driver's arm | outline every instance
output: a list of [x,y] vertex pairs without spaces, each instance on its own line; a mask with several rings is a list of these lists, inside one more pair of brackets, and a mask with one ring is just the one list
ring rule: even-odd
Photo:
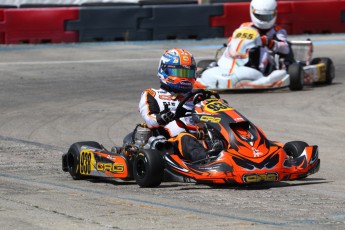
[[276,44],[274,48],[275,50],[273,51],[282,54],[288,54],[290,52],[290,48],[288,43],[287,40],[287,34],[286,30],[277,26],[276,29],[277,31],[275,36]]
[[155,92],[150,89],[147,89],[142,93],[141,98],[139,104],[139,111],[149,128],[155,128],[159,127],[159,125],[157,121],[157,116],[160,112],[160,108],[158,103],[154,97],[153,93],[154,94]]

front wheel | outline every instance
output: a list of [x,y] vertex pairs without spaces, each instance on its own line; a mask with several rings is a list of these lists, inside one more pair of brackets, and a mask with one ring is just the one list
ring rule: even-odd
[[304,72],[302,67],[297,63],[292,63],[294,64],[289,65],[288,70],[290,81],[289,89],[293,91],[302,90],[304,86]]
[[294,159],[298,158],[302,154],[304,150],[308,145],[306,142],[300,141],[291,141],[286,143],[283,148],[287,155],[293,158]]
[[67,164],[67,169],[73,179],[76,180],[85,179],[86,176],[82,175],[80,172],[80,155],[81,147],[83,146],[87,146],[92,147],[98,149],[102,149],[101,145],[97,142],[91,141],[86,141],[84,142],[78,142],[71,145],[67,153],[66,152]]
[[133,168],[134,177],[136,181],[140,187],[156,187],[160,185],[163,180],[164,174],[164,161],[163,154],[156,150],[140,150],[135,158]]

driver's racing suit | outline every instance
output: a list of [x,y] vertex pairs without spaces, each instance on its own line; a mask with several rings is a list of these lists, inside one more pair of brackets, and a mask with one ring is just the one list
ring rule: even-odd
[[[252,22],[241,23],[240,28],[247,27],[251,27],[257,29],[260,35],[263,44],[260,48],[259,46],[258,49],[250,59],[259,62],[255,63],[255,67],[259,69],[263,74],[267,74],[267,68],[269,64],[274,64],[273,56],[270,55],[270,51],[282,55],[286,55],[290,53],[290,49],[289,45],[287,41],[287,33],[285,29],[279,26],[275,25],[269,29],[265,29],[267,30],[257,28]],[[230,43],[231,39],[230,37],[227,43]]]
[[[159,124],[158,119],[160,113],[168,108],[174,114],[178,105],[183,99],[183,95],[174,93],[161,88],[157,89],[149,88],[142,93],[139,105],[139,111],[149,128],[150,128],[155,132],[166,137],[174,146],[174,150],[179,152],[183,158],[192,162],[198,161],[206,158],[207,152],[203,145],[199,142],[195,136],[187,132],[183,127],[183,126],[174,120],[165,125]],[[195,126],[191,116],[179,118],[180,120],[186,124],[188,130],[196,131],[196,126]],[[187,101],[183,108],[188,110],[192,110],[194,106],[192,101]]]

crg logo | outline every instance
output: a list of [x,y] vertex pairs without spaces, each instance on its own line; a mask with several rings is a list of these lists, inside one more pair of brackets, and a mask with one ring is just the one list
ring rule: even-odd
[[97,162],[97,163],[96,167],[98,171],[102,171],[103,172],[108,171],[113,173],[117,173],[124,172],[124,166],[123,164],[115,163],[107,163]]
[[274,173],[257,174],[247,174],[243,176],[243,182],[246,183],[252,183],[268,181],[277,181],[278,179],[278,173],[272,172]]

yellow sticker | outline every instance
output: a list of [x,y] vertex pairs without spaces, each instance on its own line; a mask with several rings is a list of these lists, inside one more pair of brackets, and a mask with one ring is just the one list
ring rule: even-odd
[[253,183],[267,181],[277,181],[279,177],[278,178],[278,173],[272,172],[273,173],[259,174],[248,174],[243,176],[243,181],[246,183]]
[[255,29],[247,27],[243,27],[238,29],[234,32],[232,37],[235,39],[249,40],[253,40],[257,37],[258,33]]
[[234,109],[228,106],[228,105],[217,100],[218,101],[214,101],[206,102],[205,110],[212,113],[216,112],[220,112],[225,111],[232,110]]
[[326,79],[326,67],[324,63],[321,63],[316,65],[317,67],[319,79],[319,81],[325,81]]
[[80,153],[80,174],[83,175],[90,175],[91,171],[95,170],[94,169],[94,155],[92,151],[88,150],[82,150]]
[[218,117],[208,116],[204,116],[206,115],[202,116],[201,115],[200,120],[206,122],[219,123],[221,120],[222,119]]

